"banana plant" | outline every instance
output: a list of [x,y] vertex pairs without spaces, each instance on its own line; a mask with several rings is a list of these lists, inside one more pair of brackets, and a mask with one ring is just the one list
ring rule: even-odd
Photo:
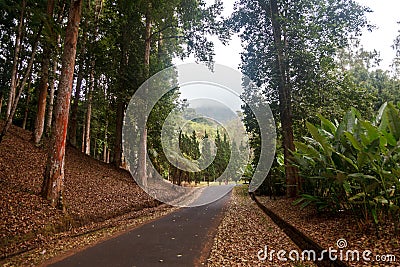
[[373,122],[362,119],[361,115],[356,109],[352,108],[347,112],[340,123],[332,122],[321,115],[317,115],[321,122],[318,127],[310,123],[306,124],[310,136],[304,137],[304,142],[296,142],[296,151],[293,151],[295,162],[305,180],[304,193],[294,204],[301,204],[301,209],[312,204],[319,210],[340,210],[349,209],[361,214],[366,222],[371,217],[377,227],[382,219],[390,216],[395,222],[397,230],[399,225],[400,203],[400,109],[391,103],[386,103],[379,109]]

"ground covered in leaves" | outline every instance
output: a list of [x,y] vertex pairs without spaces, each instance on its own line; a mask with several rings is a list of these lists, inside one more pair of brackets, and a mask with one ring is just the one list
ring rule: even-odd
[[[297,206],[292,205],[293,200],[283,198],[279,198],[275,200],[268,197],[257,197],[261,203],[284,220],[294,226],[320,245],[325,249],[329,248],[338,249],[337,241],[346,245],[342,250],[346,252],[349,250],[356,250],[360,252],[360,261],[352,260],[350,256],[348,260],[343,261],[350,266],[400,266],[400,236],[393,233],[393,225],[381,225],[381,229],[378,237],[373,227],[367,227],[361,223],[355,216],[347,213],[337,213],[333,214],[323,213],[317,213],[312,207],[301,209]],[[364,261],[361,254],[368,249],[373,253],[370,257],[371,261]],[[396,262],[392,261],[392,255],[396,256]],[[345,239],[346,243],[342,243]]]
[[[160,203],[150,197],[136,185],[128,172],[121,169],[117,169],[83,154],[75,148],[68,147],[66,152],[65,177],[65,201],[67,210],[65,214],[49,206],[47,202],[40,197],[40,192],[46,158],[46,149],[45,145],[37,147],[30,140],[32,133],[13,126],[0,145],[0,261],[14,257],[18,257],[24,253],[40,249],[41,254],[46,254],[46,249],[41,248],[47,244],[56,242],[59,237],[65,239],[63,235],[78,236],[106,227],[110,227],[118,224],[112,219],[117,217],[126,216],[131,219],[146,217],[157,213],[157,207]],[[161,213],[171,208],[163,207]]]
[[[301,253],[301,251],[281,229],[268,217],[264,214],[250,198],[247,192],[247,187],[241,187],[235,187],[229,206],[219,227],[216,234],[210,255],[207,261],[207,266],[299,266],[315,266],[313,263],[297,261],[280,261],[277,256],[278,250],[284,250],[288,253],[293,249]],[[263,250],[259,257],[264,258],[265,245],[267,248],[267,254],[271,256],[270,252],[275,251],[272,255],[271,260],[269,256],[264,260],[260,260],[258,257],[259,250]],[[286,254],[286,258],[288,258],[288,254]]]

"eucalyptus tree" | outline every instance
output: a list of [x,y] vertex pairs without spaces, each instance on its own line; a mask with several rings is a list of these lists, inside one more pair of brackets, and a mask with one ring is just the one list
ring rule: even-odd
[[53,27],[54,27],[54,21],[53,17],[55,2],[54,0],[47,0],[46,14],[45,19],[45,24],[47,27],[45,31],[48,33],[43,44],[43,52],[41,66],[41,74],[39,86],[39,97],[34,130],[33,135],[33,139],[35,143],[39,143],[41,139],[42,135],[44,131],[45,121],[45,115],[48,91],[49,74],[50,70],[50,64],[51,54],[55,47],[55,35]]
[[337,49],[347,45],[348,37],[352,35],[356,36],[362,28],[367,26],[365,13],[369,10],[352,1],[345,1],[315,0],[311,1],[269,0],[248,1],[240,0],[236,2],[234,14],[227,20],[227,25],[234,31],[239,32],[245,49],[242,55],[242,71],[255,82],[262,87],[271,102],[279,103],[279,110],[274,112],[279,114],[279,123],[281,127],[282,143],[285,159],[285,168],[287,184],[287,195],[291,197],[295,196],[300,188],[300,180],[297,169],[291,163],[291,153],[294,149],[293,116],[295,106],[306,105],[303,96],[308,96],[313,99],[314,105],[319,105],[328,91],[327,85],[331,85],[329,73],[334,67],[334,57]]
[[47,199],[53,207],[57,207],[61,209],[66,209],[63,203],[64,181],[64,175],[65,153],[66,140],[70,103],[70,99],[72,91],[73,73],[75,62],[77,38],[81,14],[82,0],[72,0],[70,6],[69,14],[64,43],[64,48],[62,58],[62,65],[57,98],[57,102],[55,108],[55,122],[52,127],[52,134],[49,147],[47,161],[41,193],[43,197]]

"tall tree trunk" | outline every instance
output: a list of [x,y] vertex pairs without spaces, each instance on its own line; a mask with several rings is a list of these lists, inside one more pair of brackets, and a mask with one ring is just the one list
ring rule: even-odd
[[[92,55],[90,62],[90,76],[89,80],[90,84],[88,88],[87,95],[87,103],[85,123],[85,136],[84,140],[85,146],[85,153],[90,156],[90,136],[91,126],[92,104],[92,95],[94,91],[95,87],[95,59]],[[94,32],[92,38],[93,41],[89,44],[92,49],[93,47],[98,35],[98,22],[102,7],[102,0],[96,0],[94,10]],[[89,3],[89,9],[91,9],[90,6],[90,0]]]
[[46,127],[45,132],[47,136],[50,136],[51,132],[51,128],[53,113],[54,104],[55,84],[56,77],[57,73],[58,63],[56,57],[54,57],[53,64],[52,74],[51,78],[49,82],[49,99],[47,115],[46,122]]
[[83,138],[85,154],[90,155],[90,134],[91,124],[92,104],[92,93],[94,89],[94,85],[95,81],[94,76],[94,63],[92,63],[89,80],[90,84],[87,91],[87,95],[86,106],[87,104],[86,110],[85,123],[84,140]]
[[114,160],[116,167],[120,167],[122,164],[122,130],[123,124],[124,112],[125,106],[121,99],[117,99],[116,121],[116,134],[115,139],[114,156]]
[[[142,131],[140,137],[140,143],[138,157],[138,175],[142,182],[142,184],[146,189],[147,185],[147,168],[146,164],[147,144],[147,135],[146,118],[143,118],[141,123]],[[145,79],[149,78],[150,57],[151,41],[151,19],[150,15],[151,5],[150,2],[146,15],[145,40],[144,68],[144,77]]]
[[31,74],[31,71],[34,61],[38,45],[40,36],[42,31],[43,25],[41,25],[38,32],[33,45],[32,50],[31,58],[30,59],[23,78],[21,83],[18,88],[19,88],[17,96],[14,96],[14,101],[11,107],[10,113],[6,121],[6,123],[1,133],[0,134],[0,143],[2,142],[3,138],[6,134],[12,124],[12,122],[19,100],[24,89],[26,83]]
[[[51,55],[53,48],[50,41],[45,41],[43,49],[43,55],[41,69],[41,77],[38,90],[39,90],[38,106],[33,134],[33,139],[36,144],[40,142],[44,131],[45,119],[46,103],[48,91],[49,70],[50,66],[50,61]],[[54,0],[47,0],[47,25],[51,25],[53,20]],[[51,37],[53,34],[52,26],[50,26],[48,30],[49,30]]]
[[279,12],[277,2],[277,0],[271,0],[270,2],[271,20],[273,31],[276,56],[276,68],[278,80],[278,90],[280,106],[280,116],[282,128],[284,155],[285,170],[287,187],[287,197],[293,197],[297,196],[299,189],[298,187],[299,183],[299,176],[297,168],[291,164],[292,155],[291,152],[295,150],[294,141],[292,116],[291,97],[290,86],[288,82],[288,74],[286,71],[282,39],[282,32],[279,20]]
[[125,74],[127,71],[129,60],[129,49],[128,45],[130,42],[129,36],[126,32],[130,29],[127,24],[122,26],[121,58],[120,62],[119,75],[119,93],[117,97],[116,110],[116,125],[115,123],[116,128],[115,135],[116,133],[115,139],[113,155],[113,159],[112,160],[116,167],[118,168],[122,166],[122,132],[124,116],[125,106],[126,101],[124,93],[126,80]]
[[103,152],[103,161],[106,162],[107,162],[107,158],[108,142],[108,132],[107,134],[108,130],[108,119],[106,119],[106,122],[104,135]]
[[85,131],[86,125],[83,121],[82,129],[82,133],[81,140],[82,140],[81,145],[81,152],[84,153],[85,153]]
[[22,31],[24,20],[24,14],[26,6],[26,0],[23,0],[21,6],[21,11],[20,18],[18,26],[18,30],[15,42],[14,56],[13,61],[13,65],[11,73],[11,76],[10,89],[7,107],[6,116],[6,120],[10,116],[13,103],[14,103],[17,84],[17,70],[18,66],[19,52],[21,47],[21,43]]
[[78,118],[77,118],[80,95],[82,88],[82,83],[84,76],[83,62],[81,62],[80,66],[79,64],[79,69],[77,81],[75,91],[74,99],[71,110],[70,128],[69,133],[69,140],[72,145],[76,147],[77,143],[77,138]]
[[71,110],[70,126],[69,131],[69,141],[72,145],[76,147],[77,143],[77,138],[78,118],[77,118],[80,95],[82,88],[82,83],[84,76],[84,59],[86,55],[87,32],[88,24],[88,19],[85,19],[83,30],[84,29],[82,42],[80,52],[80,59],[78,76],[75,91],[74,99]]
[[32,76],[30,74],[29,82],[28,80],[27,93],[27,97],[25,105],[24,117],[22,125],[23,130],[24,129],[26,129],[26,126],[29,113],[29,107],[31,96],[30,92]]
[[3,106],[4,95],[3,90],[1,90],[0,93],[0,116],[1,118],[2,104]]
[[69,15],[64,44],[64,49],[62,57],[62,65],[57,98],[57,102],[55,108],[55,120],[52,127],[52,133],[48,156],[42,189],[41,193],[43,197],[47,199],[53,207],[64,209],[63,201],[64,183],[64,174],[65,152],[66,139],[70,104],[70,99],[72,91],[73,76],[76,52],[76,48],[79,25],[81,12],[82,0],[71,0]]
[[[52,63],[53,65],[51,78],[49,82],[49,101],[46,122],[46,127],[45,131],[48,138],[51,134],[51,128],[53,116],[54,103],[55,87],[55,83],[57,74],[58,64],[57,56],[60,50],[61,40],[61,35],[57,33],[56,42],[56,47],[55,51],[56,51],[53,55],[53,61]],[[65,8],[65,3],[64,0],[61,4],[58,14],[57,19],[57,26],[58,24],[59,26],[62,21],[63,17],[63,12]]]

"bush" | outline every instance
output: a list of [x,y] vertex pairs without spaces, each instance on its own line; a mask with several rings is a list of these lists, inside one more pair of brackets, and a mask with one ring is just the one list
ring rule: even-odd
[[397,232],[398,228],[400,209],[400,191],[400,115],[399,108],[390,103],[385,103],[378,112],[373,122],[363,120],[359,112],[353,108],[346,114],[340,123],[334,123],[319,115],[321,122],[320,126],[315,126],[307,122],[307,127],[310,137],[304,137],[305,142],[296,142],[296,151],[293,152],[296,163],[304,179],[303,194],[294,204],[300,204],[304,207],[312,204],[319,210],[351,210],[362,215],[363,221],[368,222],[371,218],[377,227],[384,219],[390,218],[394,220]]

